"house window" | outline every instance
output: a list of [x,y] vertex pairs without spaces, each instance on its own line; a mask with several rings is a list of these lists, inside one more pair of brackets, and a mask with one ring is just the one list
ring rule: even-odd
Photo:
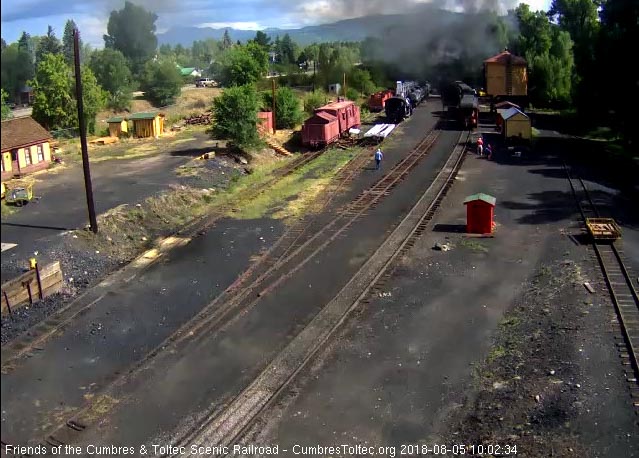
[[18,151],[19,150],[15,149],[11,151],[11,160],[15,162],[16,161],[18,161]]
[[32,164],[31,149],[32,148],[25,148],[24,151],[25,165],[27,166]]
[[38,144],[37,147],[37,156],[38,162],[40,162],[44,161],[43,145],[42,144]]

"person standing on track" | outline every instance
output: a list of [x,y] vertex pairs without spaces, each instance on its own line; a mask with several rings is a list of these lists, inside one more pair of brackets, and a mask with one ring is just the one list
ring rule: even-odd
[[381,162],[383,158],[383,154],[380,147],[375,151],[374,157],[376,165],[376,170],[379,170],[381,165]]
[[483,156],[483,138],[480,136],[477,141],[477,153],[480,157]]

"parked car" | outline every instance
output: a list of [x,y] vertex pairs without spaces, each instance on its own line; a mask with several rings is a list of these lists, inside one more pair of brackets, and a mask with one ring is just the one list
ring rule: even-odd
[[196,87],[213,87],[217,86],[217,84],[215,80],[208,78],[200,78],[196,80]]

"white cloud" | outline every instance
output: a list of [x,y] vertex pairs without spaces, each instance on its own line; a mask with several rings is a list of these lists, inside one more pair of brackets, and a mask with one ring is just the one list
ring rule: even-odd
[[103,35],[107,33],[107,26],[108,18],[104,17],[81,16],[74,19],[80,31],[83,42],[88,43],[95,48],[100,48],[104,46]]
[[226,28],[231,28],[245,30],[259,30],[265,28],[257,22],[208,22],[206,23],[197,24],[197,27],[208,27],[217,29]]

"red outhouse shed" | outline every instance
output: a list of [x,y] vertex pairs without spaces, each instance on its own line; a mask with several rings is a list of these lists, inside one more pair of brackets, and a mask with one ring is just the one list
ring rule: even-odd
[[464,201],[467,209],[467,222],[466,229],[467,233],[486,234],[492,233],[493,228],[494,210],[496,199],[495,197],[482,193],[478,193],[467,197]]

